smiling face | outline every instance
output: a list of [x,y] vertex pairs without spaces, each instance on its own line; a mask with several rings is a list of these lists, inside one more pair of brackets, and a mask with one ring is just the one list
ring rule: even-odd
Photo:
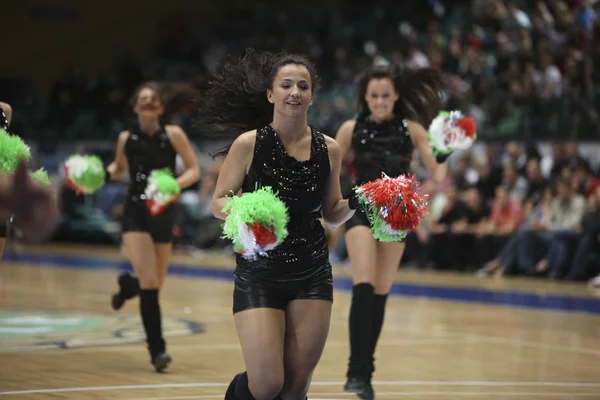
[[370,112],[374,119],[379,120],[390,119],[393,115],[395,102],[398,100],[399,96],[395,89],[391,78],[374,78],[369,81],[365,95],[365,101],[366,101]]
[[157,92],[153,88],[147,87],[143,87],[139,92],[135,101],[134,106],[134,111],[138,116],[147,118],[152,117],[157,118],[164,113],[164,108],[160,98]]
[[270,103],[274,104],[275,112],[290,117],[297,118],[306,116],[313,99],[312,81],[309,71],[305,66],[297,64],[286,64],[280,68],[275,76],[271,89],[267,89],[267,97]]

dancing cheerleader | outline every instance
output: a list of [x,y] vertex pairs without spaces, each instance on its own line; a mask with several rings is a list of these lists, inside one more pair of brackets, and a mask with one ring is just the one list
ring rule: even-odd
[[[354,153],[354,165],[357,185],[379,178],[382,172],[391,177],[409,173],[413,149],[417,150],[431,177],[436,181],[442,181],[448,172],[446,160],[449,151],[434,158],[426,128],[443,106],[440,94],[443,87],[442,75],[431,69],[408,70],[393,66],[376,66],[367,69],[358,83],[358,115],[356,119],[347,121],[341,125],[336,136],[343,158],[350,148]],[[344,391],[356,393],[361,399],[374,399],[371,378],[374,368],[374,353],[383,323],[387,298],[405,247],[405,242],[383,242],[374,238],[367,215],[361,208],[345,225],[346,230],[345,237],[352,267],[353,281],[352,300],[349,317],[350,355]]]
[[[12,115],[12,109],[10,105],[4,102],[0,102],[0,129],[8,130],[11,121]],[[0,223],[0,263],[1,263],[4,250],[6,244],[6,240],[8,227],[8,219],[3,218]]]
[[[266,187],[270,188],[285,205],[289,219],[286,225],[287,235],[281,244],[269,251],[249,257],[241,252],[237,254],[233,298],[233,313],[247,372],[236,374],[224,398],[242,400],[305,399],[313,372],[321,357],[328,333],[333,299],[333,280],[325,233],[320,217],[333,226],[342,225],[354,212],[340,193],[341,153],[336,141],[307,126],[307,113],[314,97],[318,79],[314,66],[304,57],[288,54],[259,53],[250,50],[236,63],[227,63],[222,73],[213,79],[205,96],[204,120],[220,133],[237,136],[231,145],[217,155],[225,156],[212,202],[212,209],[215,216],[229,223],[229,217],[239,214],[237,199],[243,199]],[[232,193],[239,196],[229,209]]]
[[12,216],[16,217],[14,222],[24,235],[24,239],[30,242],[40,242],[52,232],[59,215],[56,193],[46,182],[40,182],[27,168],[27,162],[21,162],[13,175],[0,173],[0,219],[5,220]]
[[129,258],[135,272],[135,277],[126,273],[121,275],[118,280],[120,290],[112,296],[112,308],[119,310],[127,299],[140,295],[140,310],[152,363],[158,373],[171,362],[171,358],[166,352],[166,347],[162,332],[159,293],[166,276],[172,249],[172,232],[174,220],[173,196],[155,210],[156,200],[149,191],[149,187],[156,184],[154,177],[164,176],[175,175],[176,157],[180,154],[185,166],[185,171],[171,185],[176,193],[198,181],[200,173],[195,154],[184,131],[179,126],[165,125],[162,121],[168,101],[164,96],[165,86],[152,82],[142,84],[137,88],[131,102],[137,121],[131,130],[120,133],[117,144],[115,160],[106,168],[111,180],[119,181],[129,169],[130,184],[125,203],[122,220],[123,241]]

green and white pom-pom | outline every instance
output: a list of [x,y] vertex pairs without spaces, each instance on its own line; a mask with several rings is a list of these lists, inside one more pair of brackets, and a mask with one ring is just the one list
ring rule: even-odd
[[67,184],[75,191],[79,194],[92,194],[103,187],[105,183],[105,171],[104,166],[99,157],[91,155],[73,155],[68,158],[64,165],[64,169],[67,180]]
[[4,129],[0,129],[0,172],[12,175],[16,170],[21,162],[25,160],[29,160],[31,156],[30,148],[24,142],[21,138],[15,135],[12,135]]
[[464,116],[460,111],[441,111],[436,118],[433,119],[428,129],[428,135],[430,144],[433,150],[433,156],[446,155],[457,149],[461,149],[465,150],[471,147],[477,137],[477,131],[476,124],[473,118]]
[[222,211],[229,214],[223,228],[223,236],[233,241],[235,251],[242,254],[246,259],[255,259],[259,256],[268,256],[267,252],[274,249],[285,240],[288,234],[287,227],[289,216],[285,203],[277,197],[272,188],[267,186],[252,192],[245,193],[241,196],[233,196],[228,199]]
[[30,174],[32,180],[39,185],[48,186],[52,183],[49,177],[47,171],[43,168],[41,168],[31,173]]
[[152,171],[148,179],[146,190],[145,188],[146,203],[151,215],[157,215],[161,213],[171,204],[175,201],[181,192],[181,188],[174,177],[170,169],[166,169],[156,170]]

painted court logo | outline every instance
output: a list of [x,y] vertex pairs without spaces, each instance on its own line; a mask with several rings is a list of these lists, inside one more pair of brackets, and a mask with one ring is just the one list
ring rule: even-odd
[[[145,333],[139,316],[112,316],[89,314],[74,314],[41,312],[35,313],[0,313],[0,353],[8,353],[79,348],[141,343],[145,342]],[[198,322],[173,318],[163,318],[162,322],[164,338],[175,337],[182,337],[200,334],[204,332],[204,325]]]

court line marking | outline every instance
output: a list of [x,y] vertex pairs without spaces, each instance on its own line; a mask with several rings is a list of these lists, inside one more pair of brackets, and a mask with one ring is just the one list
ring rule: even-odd
[[[379,386],[417,386],[428,387],[426,386],[455,387],[461,386],[468,387],[507,387],[511,386],[522,387],[569,387],[592,388],[600,388],[600,383],[570,382],[531,382],[469,381],[374,381],[372,385]],[[41,394],[70,392],[91,391],[133,390],[150,389],[183,388],[218,387],[227,387],[230,383],[221,383],[199,382],[197,383],[182,383],[160,384],[132,385],[110,386],[81,387],[27,390],[0,392],[0,395]],[[310,386],[343,386],[345,382],[340,381],[338,382],[313,382]]]
[[[381,392],[377,391],[377,396],[396,396],[400,395],[405,396],[491,396],[519,396],[562,397],[566,396],[571,397],[587,397],[598,396],[598,393],[575,393],[539,392],[450,392],[434,391],[426,392]],[[140,398],[132,398],[127,400],[183,400],[206,399],[221,399],[223,394],[217,395],[206,395],[184,396]],[[354,394],[326,393],[315,393],[309,392],[310,400],[343,400],[352,399],[356,398]],[[315,396],[345,396],[344,399],[333,398],[333,397],[318,398],[312,397]]]

